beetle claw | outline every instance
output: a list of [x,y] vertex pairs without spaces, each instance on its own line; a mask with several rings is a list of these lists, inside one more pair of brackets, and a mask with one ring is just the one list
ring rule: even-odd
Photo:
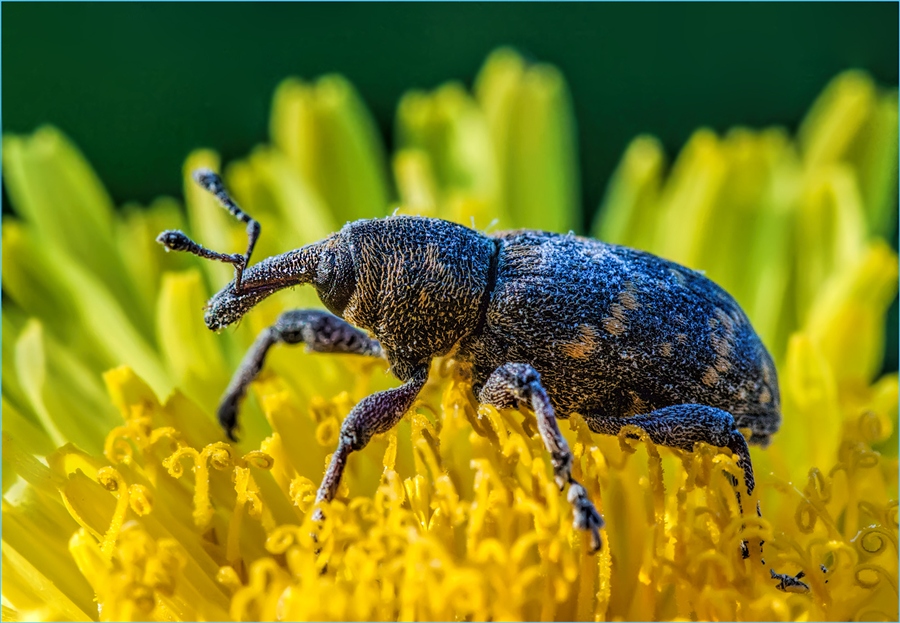
[[599,531],[604,525],[603,519],[590,500],[584,487],[576,482],[571,481],[567,498],[573,507],[573,527],[580,530],[589,531],[591,540],[591,553],[597,552],[602,546],[602,540]]

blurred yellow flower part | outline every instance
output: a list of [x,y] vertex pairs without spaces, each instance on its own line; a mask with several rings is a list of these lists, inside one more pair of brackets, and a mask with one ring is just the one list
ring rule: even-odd
[[[45,126],[29,137],[6,136],[3,145],[5,181],[17,216],[3,222],[3,480],[2,615],[4,620],[610,620],[898,620],[897,373],[881,376],[885,311],[897,293],[898,257],[883,240],[896,223],[897,99],[857,71],[836,77],[813,106],[795,141],[781,129],[696,132],[668,171],[662,147],[653,137],[636,137],[613,176],[593,231],[605,240],[637,246],[707,272],[739,299],[778,361],[785,422],[770,448],[752,450],[763,517],[738,512],[726,472],[738,473],[732,459],[702,445],[694,454],[657,448],[645,440],[593,436],[577,415],[561,425],[576,457],[575,472],[606,519],[603,551],[592,557],[554,485],[532,414],[479,406],[451,361],[435,362],[429,383],[400,425],[355,454],[323,526],[309,521],[316,490],[344,415],[365,395],[394,383],[380,363],[276,348],[244,406],[242,442],[226,444],[213,416],[220,393],[247,346],[285,308],[318,305],[312,288],[283,292],[263,302],[236,330],[214,336],[202,324],[203,301],[232,277],[228,267],[162,251],[153,240],[159,230],[182,227],[214,249],[241,249],[246,235],[212,199],[185,178],[186,212],[171,198],[117,211],[85,159],[59,131]],[[348,220],[388,213],[392,170],[401,211],[450,218],[479,227],[579,228],[574,122],[565,81],[556,68],[527,64],[509,49],[490,56],[471,95],[458,83],[404,96],[397,110],[398,149],[388,166],[367,112],[352,87],[341,77],[286,81],[275,91],[270,144],[225,168],[226,181],[247,211],[264,224],[256,259],[322,238]],[[769,569],[792,576],[802,570],[809,593],[779,593]],[[217,154],[198,150],[184,166],[220,168]],[[766,551],[741,559],[740,542],[764,539]]]

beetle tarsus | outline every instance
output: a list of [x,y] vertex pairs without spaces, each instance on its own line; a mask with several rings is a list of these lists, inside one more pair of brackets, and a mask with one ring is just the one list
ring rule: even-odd
[[777,580],[776,588],[782,592],[791,593],[808,593],[810,589],[809,585],[800,580],[805,576],[805,572],[801,570],[797,574],[793,576],[786,574],[777,573],[774,569],[770,569],[771,578]]
[[579,530],[590,532],[590,550],[593,554],[602,548],[602,542],[599,531],[604,525],[604,521],[588,497],[585,488],[574,480],[570,480],[570,486],[567,498],[569,502],[573,507],[573,527]]

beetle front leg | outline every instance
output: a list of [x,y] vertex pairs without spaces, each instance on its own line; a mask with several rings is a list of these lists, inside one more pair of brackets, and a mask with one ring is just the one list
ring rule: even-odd
[[599,530],[605,524],[587,495],[586,489],[571,476],[573,457],[566,441],[558,428],[554,409],[546,392],[540,382],[540,375],[530,364],[508,363],[498,368],[489,378],[479,394],[480,402],[503,408],[515,407],[522,403],[532,408],[537,418],[538,430],[546,449],[550,454],[556,483],[562,490],[568,483],[569,487],[567,498],[573,508],[574,519],[573,524],[577,529],[589,531],[591,536],[591,551],[598,551],[602,545]]
[[237,411],[239,402],[246,392],[247,388],[260,372],[269,349],[276,344],[307,344],[307,351],[326,353],[346,353],[380,357],[384,355],[378,341],[334,315],[321,310],[292,310],[283,313],[274,325],[262,331],[248,351],[233,376],[222,398],[218,411],[218,418],[228,437],[234,441],[234,430],[237,424]]
[[[338,445],[332,457],[316,496],[316,503],[332,500],[336,493],[350,452],[362,450],[374,435],[389,431],[399,422],[412,405],[415,399],[427,380],[428,367],[424,367],[416,372],[413,377],[399,387],[375,393],[365,398],[354,407],[345,419],[341,428]],[[320,521],[323,517],[322,510],[317,510],[313,516],[314,521]]]

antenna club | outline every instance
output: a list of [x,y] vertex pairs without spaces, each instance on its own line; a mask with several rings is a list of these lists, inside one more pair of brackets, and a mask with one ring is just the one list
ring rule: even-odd
[[182,232],[178,230],[168,230],[161,233],[157,236],[156,241],[163,245],[167,250],[178,251],[187,251],[193,246],[191,240]]
[[224,191],[224,185],[219,175],[207,168],[199,168],[193,171],[192,176],[196,183],[208,191],[215,194],[221,191]]

